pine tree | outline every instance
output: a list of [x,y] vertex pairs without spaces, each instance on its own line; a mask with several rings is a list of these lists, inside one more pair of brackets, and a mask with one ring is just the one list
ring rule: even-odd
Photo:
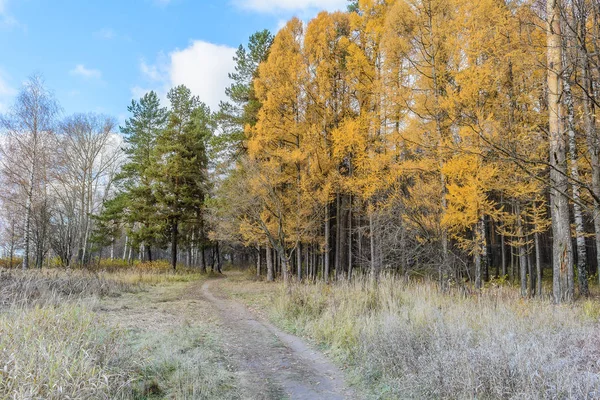
[[206,144],[212,133],[212,121],[209,108],[201,102],[197,97],[192,95],[189,89],[182,85],[170,90],[167,96],[171,104],[166,127],[159,134],[156,140],[156,145],[152,153],[155,161],[150,170],[152,192],[156,199],[156,208],[162,220],[165,221],[171,244],[171,265],[175,270],[177,263],[180,228],[181,223],[198,222],[201,217],[206,194],[208,190],[207,181],[207,165]]
[[156,93],[152,91],[143,96],[139,101],[133,100],[127,110],[133,115],[125,121],[125,126],[120,128],[127,145],[124,150],[128,158],[128,162],[123,166],[119,179],[119,184],[125,193],[126,200],[123,205],[123,219],[126,221],[133,247],[144,243],[148,260],[152,260],[151,248],[155,246],[162,246],[164,226],[155,206],[156,199],[152,189],[152,182],[151,169],[156,162],[154,150],[158,138],[165,126],[167,119],[167,109],[160,106],[160,101]]
[[235,63],[235,72],[229,73],[229,77],[233,82],[225,91],[229,101],[220,103],[216,118],[223,131],[220,135],[214,137],[213,144],[216,150],[221,152],[234,159],[244,154],[246,150],[246,142],[245,129],[246,125],[255,125],[261,104],[256,95],[253,83],[257,76],[259,64],[267,59],[273,40],[273,36],[267,29],[255,33],[250,36],[247,47],[240,45],[233,59]]

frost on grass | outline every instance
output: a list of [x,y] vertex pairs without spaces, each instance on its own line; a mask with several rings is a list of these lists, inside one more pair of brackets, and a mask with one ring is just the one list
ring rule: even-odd
[[123,292],[138,290],[138,286],[126,283],[118,279],[111,279],[102,274],[83,271],[41,270],[29,271],[0,269],[0,310],[10,307],[23,307],[37,305],[61,304],[67,301],[73,301],[85,298],[118,295]]
[[325,345],[345,364],[352,365],[354,373],[362,385],[382,398],[446,399],[461,398],[525,399],[538,398],[600,398],[600,326],[598,322],[598,306],[588,302],[567,306],[557,306],[541,301],[522,301],[512,289],[496,288],[485,292],[480,298],[438,293],[433,283],[407,284],[391,279],[381,280],[377,290],[366,280],[358,279],[351,284],[295,286],[288,290],[289,295],[276,297],[273,316],[292,330],[308,336]]
[[124,346],[120,333],[100,324],[93,314],[83,307],[68,305],[39,307],[26,310],[12,310],[0,316],[0,398],[30,399],[35,398],[53,399],[74,398],[95,398],[100,399],[119,398],[130,381],[128,369],[124,357],[128,354]]
[[138,365],[140,379],[132,388],[132,396],[158,395],[169,398],[186,399],[239,399],[243,398],[239,390],[235,374],[223,356],[221,344],[207,326],[185,326],[166,332],[148,332],[141,334],[135,334],[133,349],[141,361]]

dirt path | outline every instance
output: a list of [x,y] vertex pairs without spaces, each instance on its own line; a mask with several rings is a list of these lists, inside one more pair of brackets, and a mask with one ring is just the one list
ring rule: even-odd
[[202,297],[211,303],[218,312],[219,323],[222,328],[223,339],[228,356],[237,364],[238,370],[242,371],[242,380],[247,392],[243,395],[249,399],[280,399],[285,398],[302,400],[307,399],[313,400],[324,399],[330,400],[355,398],[353,392],[345,385],[343,373],[328,361],[321,353],[310,348],[299,338],[281,331],[268,322],[256,316],[243,305],[235,301],[218,296],[211,291],[215,280],[204,282],[201,288]]

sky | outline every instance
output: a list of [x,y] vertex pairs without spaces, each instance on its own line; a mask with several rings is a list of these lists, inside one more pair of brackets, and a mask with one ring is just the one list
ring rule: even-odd
[[127,107],[133,98],[137,99],[150,90],[156,90],[163,99],[170,86],[185,84],[214,110],[225,97],[224,90],[229,84],[227,73],[233,71],[233,55],[239,44],[246,44],[251,33],[267,28],[274,33],[294,15],[307,21],[321,10],[333,11],[346,8],[347,0],[91,0],[0,0],[0,113],[7,112],[23,82],[33,74],[40,74],[59,102],[65,115],[82,112],[94,112],[114,116],[121,124],[127,117]]

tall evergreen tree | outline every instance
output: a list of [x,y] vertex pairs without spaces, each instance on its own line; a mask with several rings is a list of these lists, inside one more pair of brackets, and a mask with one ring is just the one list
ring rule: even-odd
[[127,110],[133,115],[125,121],[125,126],[120,128],[127,146],[124,150],[130,160],[123,166],[120,178],[124,190],[127,194],[127,201],[119,202],[123,206],[124,218],[128,223],[134,246],[144,244],[148,260],[152,259],[151,247],[161,244],[162,234],[164,227],[160,220],[155,207],[156,200],[151,189],[151,178],[150,174],[151,166],[155,163],[154,150],[158,137],[166,125],[168,113],[166,108],[160,106],[160,101],[156,93],[152,91],[143,96],[139,101],[133,100]]
[[235,64],[235,72],[229,74],[229,78],[234,82],[225,91],[230,101],[221,103],[217,118],[224,133],[216,138],[215,149],[229,152],[229,156],[235,159],[241,154],[245,153],[245,125],[255,125],[261,104],[256,95],[253,82],[257,75],[259,64],[267,59],[274,37],[268,30],[262,30],[251,35],[247,47],[240,45],[234,57]]
[[207,168],[206,143],[212,132],[212,121],[209,108],[201,102],[197,97],[192,95],[189,89],[182,85],[170,90],[167,96],[171,103],[171,107],[166,128],[158,135],[153,155],[157,161],[151,165],[152,191],[156,200],[156,208],[160,215],[162,220],[166,222],[171,244],[171,264],[175,270],[177,261],[180,223],[197,220],[207,192]]

